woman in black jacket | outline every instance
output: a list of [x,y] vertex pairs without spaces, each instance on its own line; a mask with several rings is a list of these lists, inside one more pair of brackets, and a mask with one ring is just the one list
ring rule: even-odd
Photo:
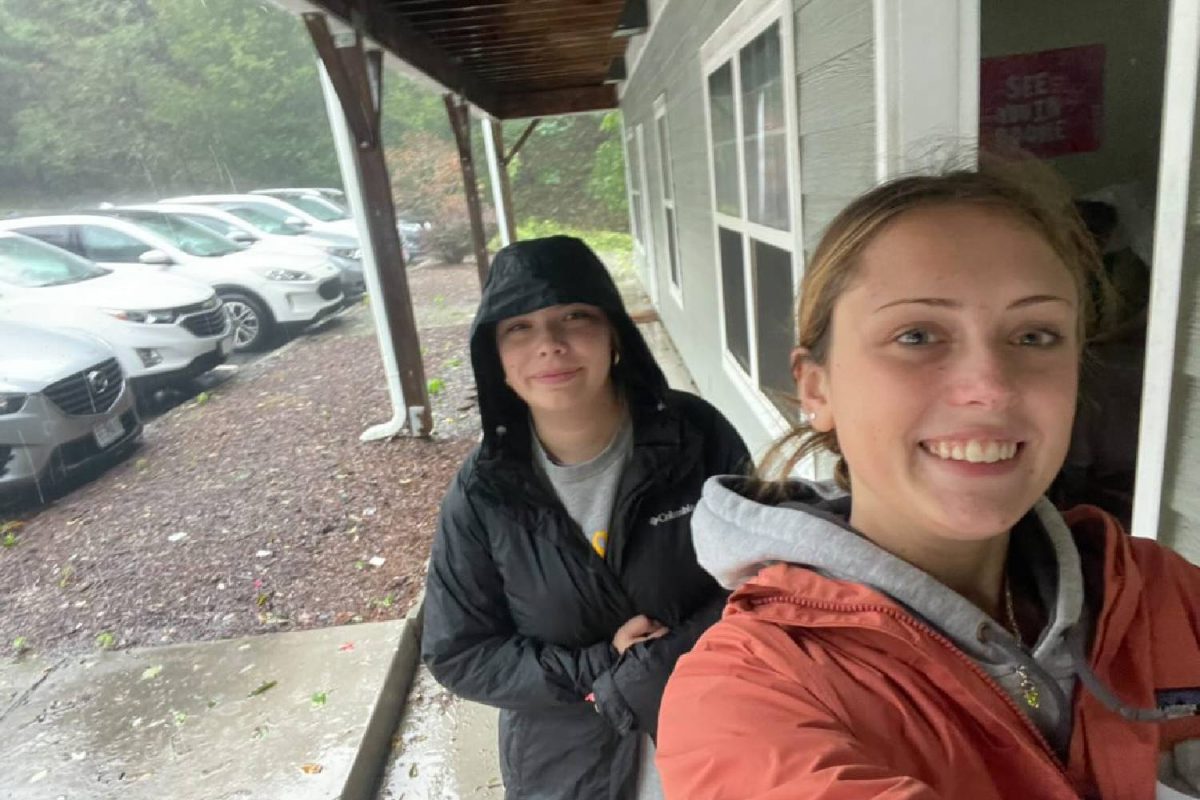
[[426,590],[422,658],[437,680],[459,696],[500,708],[500,761],[508,799],[517,800],[640,800],[658,795],[651,748],[662,690],[675,662],[719,616],[724,593],[696,561],[689,529],[690,515],[706,477],[749,470],[749,455],[740,437],[716,410],[696,396],[670,390],[604,266],[592,251],[576,238],[556,237],[511,244],[495,256],[471,332],[471,351],[483,428],[482,442],[465,461],[443,501]]

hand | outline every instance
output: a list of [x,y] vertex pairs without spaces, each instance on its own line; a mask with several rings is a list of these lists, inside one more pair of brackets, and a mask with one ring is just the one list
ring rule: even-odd
[[637,615],[622,625],[614,635],[611,645],[622,655],[632,645],[661,637],[669,632],[669,628],[645,615]]

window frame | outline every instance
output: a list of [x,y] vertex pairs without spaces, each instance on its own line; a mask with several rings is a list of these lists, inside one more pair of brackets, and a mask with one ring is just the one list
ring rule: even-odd
[[[667,114],[666,97],[664,92],[654,100],[654,118],[659,166],[658,174],[661,191],[662,210],[661,219],[665,237],[668,285],[669,292],[681,310],[684,308],[682,254],[679,247],[678,226],[679,222],[670,134],[670,122]],[[672,251],[675,257],[672,265]]]
[[[633,245],[635,264],[642,273],[646,289],[654,307],[659,308],[659,292],[657,278],[657,263],[653,241],[654,235],[651,215],[647,206],[649,190],[645,148],[644,125],[638,122],[631,131],[622,119],[622,127],[624,132],[627,196],[630,219],[630,232]],[[634,234],[635,221],[641,233],[641,240]],[[637,158],[637,164],[630,157],[631,151]],[[633,201],[635,195],[641,200],[638,204]]]
[[[758,320],[755,312],[756,284],[752,250],[753,239],[787,252],[791,255],[793,292],[798,292],[804,269],[797,80],[795,72],[795,49],[794,22],[790,0],[744,0],[702,45],[700,49],[705,119],[705,147],[708,164],[713,251],[717,258],[714,280],[720,315],[721,362],[724,370],[758,419],[772,435],[779,436],[791,429],[791,424],[760,387],[758,363]],[[749,220],[739,55],[745,46],[777,22],[779,27],[784,105],[789,231],[783,231]],[[710,77],[727,63],[731,66],[737,139],[738,188],[740,215],[736,217],[718,211],[710,83]],[[726,315],[719,230],[723,227],[741,235],[745,313],[747,322],[749,372],[731,354],[726,334]]]

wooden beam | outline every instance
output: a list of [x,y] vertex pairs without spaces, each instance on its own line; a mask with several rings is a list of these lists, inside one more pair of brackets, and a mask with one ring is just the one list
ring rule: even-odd
[[495,89],[436,44],[424,33],[402,15],[387,10],[381,2],[363,3],[358,0],[310,0],[377,42],[400,59],[438,83],[483,109],[494,113],[498,93]]
[[335,47],[324,14],[305,14],[305,20],[356,142],[354,161],[363,207],[366,211],[365,223],[379,279],[381,297],[372,299],[382,304],[388,323],[388,340],[395,356],[404,403],[408,408],[421,407],[417,430],[410,430],[414,436],[428,436],[432,430],[432,416],[411,295],[408,285],[403,249],[397,229],[390,180],[381,139],[382,53],[375,51],[364,54],[361,35],[356,35],[353,46]]
[[452,94],[446,93],[443,98],[457,146],[471,226],[476,265],[481,288],[486,282],[489,265],[482,211],[478,190],[478,186],[471,148],[469,110],[467,103],[456,99]]
[[503,160],[504,165],[507,166],[518,153],[540,122],[540,118],[533,118],[518,138],[508,153],[504,155]]
[[501,7],[477,7],[458,5],[439,7],[418,7],[411,4],[392,4],[385,9],[405,16],[418,23],[434,20],[443,21],[450,25],[469,20],[518,20],[524,18],[536,18],[551,15],[562,18],[579,17],[595,17],[606,15],[616,22],[624,12],[625,6],[624,0],[608,0],[602,3],[575,4],[565,3],[560,0],[523,0],[516,4],[506,4]]
[[647,0],[627,0],[621,13],[614,36],[619,37],[630,37],[648,32],[650,25]]
[[627,79],[626,63],[623,55],[613,59],[611,63],[607,74],[604,83],[618,83]]
[[551,116],[613,109],[618,107],[618,98],[615,85],[604,85],[552,91],[517,94],[503,94],[498,98],[499,119],[511,119]]
[[312,12],[302,15],[315,49],[324,65],[343,109],[348,125],[358,144],[369,142],[373,134],[370,122],[371,117],[358,84],[352,80],[341,50],[335,45],[324,14]]

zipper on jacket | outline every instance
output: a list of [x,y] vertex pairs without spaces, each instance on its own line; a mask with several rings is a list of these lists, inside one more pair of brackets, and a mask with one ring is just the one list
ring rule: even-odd
[[[1065,778],[1067,770],[1066,766],[1037,726],[998,683],[988,673],[944,635],[935,629],[906,614],[888,606],[863,604],[847,605],[822,602],[787,596],[750,599],[751,606],[768,605],[774,603],[783,603],[827,611],[833,611],[849,613],[864,612],[882,613],[925,634],[951,652],[999,696],[1005,704],[1021,721],[1059,773]],[[1074,789],[1067,780],[1068,786],[1073,794]]]

